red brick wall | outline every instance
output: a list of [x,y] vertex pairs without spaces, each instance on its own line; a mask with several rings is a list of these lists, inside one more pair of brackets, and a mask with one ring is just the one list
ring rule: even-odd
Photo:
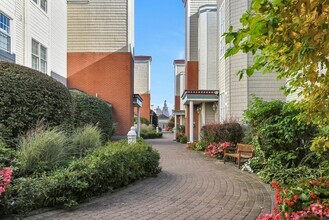
[[175,110],[181,110],[180,107],[180,96],[175,96]]
[[[150,101],[150,94],[138,94],[142,97],[143,101],[142,106],[140,110],[141,110],[141,117],[145,118],[150,121],[150,107],[151,109],[150,103],[151,99]],[[134,109],[134,113],[136,116],[138,112],[137,111],[137,107],[135,107]]]
[[125,136],[133,125],[133,101],[134,65],[133,59],[130,53],[110,53],[79,52],[75,53],[68,53],[68,88],[76,88],[81,90],[94,96],[98,93],[98,97],[112,104],[113,106],[113,113],[114,119],[117,124],[116,132],[115,135],[120,136]]
[[192,89],[198,89],[198,61],[188,61],[186,65],[186,74],[185,83],[186,87],[185,87],[187,90]]

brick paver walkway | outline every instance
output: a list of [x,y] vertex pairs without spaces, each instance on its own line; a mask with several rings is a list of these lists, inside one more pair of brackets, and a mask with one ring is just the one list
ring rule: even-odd
[[171,141],[172,135],[166,134],[164,139],[150,141],[153,145],[161,154],[161,160],[162,172],[158,177],[146,179],[113,194],[109,194],[85,204],[81,205],[72,211],[59,210],[48,212],[27,218],[28,219],[108,219],[112,220],[145,219],[243,219],[251,220],[256,218],[260,212],[270,212],[272,202],[271,197],[272,193],[269,186],[261,183],[256,175],[244,173],[239,170],[232,164],[224,164],[220,161],[206,157],[196,152],[186,150],[184,145]]

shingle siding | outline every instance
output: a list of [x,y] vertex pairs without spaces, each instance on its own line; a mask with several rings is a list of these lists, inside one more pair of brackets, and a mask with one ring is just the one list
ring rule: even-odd
[[150,93],[149,84],[149,76],[150,70],[149,66],[150,66],[148,61],[142,62],[144,61],[135,61],[134,74],[134,93],[137,94],[148,94]]
[[89,4],[68,4],[68,52],[129,52],[128,33],[128,0],[113,0],[109,1],[103,0],[90,0]]

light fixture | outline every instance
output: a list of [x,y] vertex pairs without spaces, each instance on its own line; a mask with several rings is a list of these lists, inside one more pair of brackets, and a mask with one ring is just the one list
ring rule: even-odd
[[213,106],[212,107],[213,111],[216,111],[218,106],[217,102],[214,102]]
[[199,115],[202,109],[200,108],[202,107],[197,107],[197,112]]

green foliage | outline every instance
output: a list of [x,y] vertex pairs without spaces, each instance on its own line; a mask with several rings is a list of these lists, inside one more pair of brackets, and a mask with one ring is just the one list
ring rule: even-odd
[[141,128],[141,137],[144,139],[151,139],[162,138],[163,134],[161,132],[157,133],[156,132],[156,131],[151,125],[147,126],[146,125],[142,125]]
[[6,143],[13,146],[17,143],[18,137],[36,126],[37,121],[43,119],[50,127],[61,125],[70,124],[72,113],[72,102],[70,94],[66,87],[47,75],[23,66],[0,62],[0,136],[4,139]]
[[179,125],[177,129],[177,132],[184,134],[185,132],[185,126],[183,125]]
[[109,104],[102,100],[98,98],[79,91],[71,91],[74,109],[74,118],[73,123],[75,127],[82,127],[86,125],[96,125],[102,132],[102,136],[104,139],[104,141],[110,140],[114,132],[114,126],[112,112],[112,108]]
[[68,140],[64,133],[57,128],[53,128],[46,130],[42,127],[37,127],[39,128],[29,131],[26,136],[21,138],[18,145],[17,159],[18,163],[17,165],[18,167],[18,176],[22,175],[25,176],[29,174],[42,172],[46,170],[51,170],[63,163],[68,157]]
[[[148,119],[141,117],[140,119],[140,123],[143,124],[148,125],[146,126],[150,125],[150,121]],[[134,119],[134,123],[137,124],[138,123],[138,119],[135,115]]]
[[158,117],[156,113],[152,110],[150,110],[150,112],[152,119],[152,123],[153,127],[157,127],[158,125]]
[[11,148],[6,148],[4,143],[0,140],[0,168],[9,167],[13,166],[15,164],[14,160],[16,156],[16,150],[15,150]]
[[244,113],[244,121],[249,124],[253,138],[252,143],[256,150],[254,158],[250,160],[248,165],[253,171],[257,173],[263,181],[269,183],[274,180],[284,184],[293,184],[301,178],[317,178],[321,176],[326,172],[329,173],[329,168],[328,163],[329,155],[325,153],[319,154],[310,151],[311,140],[317,135],[318,129],[313,125],[297,119],[298,114],[301,110],[291,103],[286,103],[279,101],[275,101],[267,102],[259,98],[254,98],[249,105],[249,107]]
[[186,136],[182,136],[180,139],[180,143],[185,144],[187,143],[188,139],[188,137]]
[[311,150],[320,153],[325,153],[329,151],[329,125],[326,126],[321,128],[318,135],[312,142]]
[[228,142],[236,144],[241,142],[243,135],[243,131],[242,126],[238,123],[232,120],[231,121],[227,121],[222,123],[215,123],[206,125],[202,127],[201,132],[201,141],[207,146],[213,143],[221,143]]
[[299,159],[303,158],[309,151],[308,149],[312,140],[315,136],[317,132],[317,128],[312,124],[308,124],[303,121],[298,121],[296,117],[300,113],[300,109],[296,108],[296,106],[291,103],[287,103],[277,100],[267,102],[259,98],[253,98],[249,105],[249,107],[244,113],[244,119],[246,123],[250,125],[251,131],[254,137],[258,139],[261,148],[264,152],[266,157],[267,157],[277,151],[296,151],[297,158]]
[[78,160],[72,161],[67,168],[59,169],[53,172],[36,177],[21,178],[15,179],[11,188],[12,202],[11,212],[23,213],[35,209],[43,207],[55,207],[60,206],[71,207],[92,197],[100,194],[126,185],[144,177],[149,177],[157,175],[160,171],[159,164],[160,157],[158,152],[152,149],[150,145],[138,139],[138,143],[133,145],[128,145],[126,141],[112,143],[107,146],[98,148],[94,151],[86,156]]
[[253,0],[250,9],[246,13],[242,15],[241,22],[243,27],[239,30],[234,30],[230,27],[229,32],[225,34],[226,38],[226,43],[231,43],[232,47],[227,50],[226,57],[232,56],[240,52],[254,54],[253,64],[247,68],[239,71],[240,78],[244,75],[252,76],[256,70],[264,73],[275,72],[279,78],[285,79],[289,80],[286,87],[286,93],[289,94],[301,89],[298,95],[303,98],[299,105],[304,109],[299,114],[305,121],[324,126],[329,124],[329,59],[328,61],[329,51],[328,25],[329,19],[329,2],[326,0],[282,0],[275,1],[271,0]]
[[101,130],[96,127],[91,125],[87,125],[85,126],[77,129],[72,138],[72,145],[71,149],[73,154],[77,156],[81,157],[92,151],[98,147],[101,146]]

